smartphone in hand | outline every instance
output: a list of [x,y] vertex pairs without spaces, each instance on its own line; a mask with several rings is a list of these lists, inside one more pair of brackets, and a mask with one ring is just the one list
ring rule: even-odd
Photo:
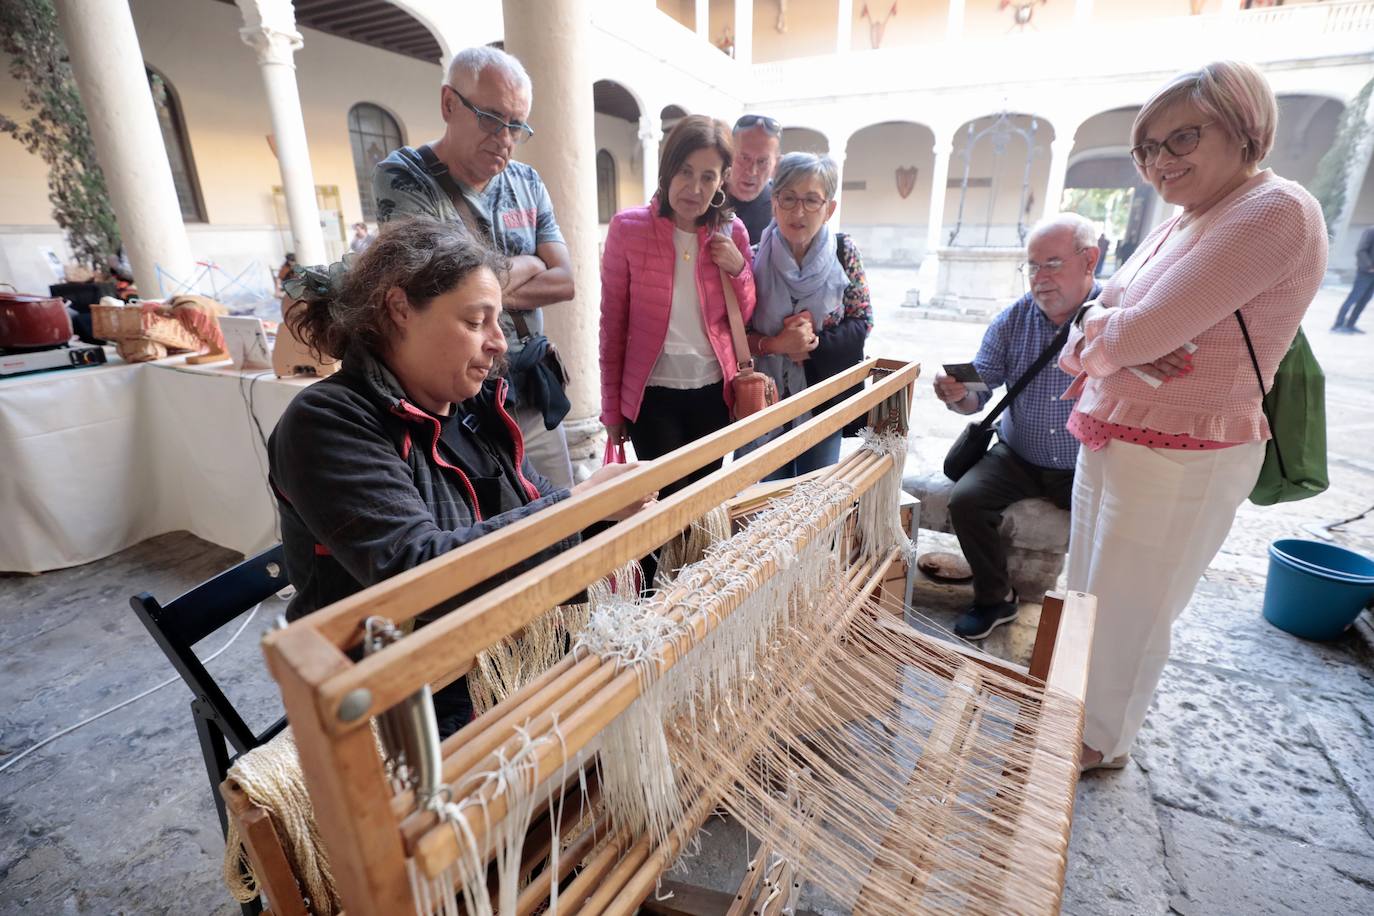
[[981,393],[990,391],[990,388],[982,379],[973,363],[943,364],[943,369],[946,374],[963,384],[969,393]]

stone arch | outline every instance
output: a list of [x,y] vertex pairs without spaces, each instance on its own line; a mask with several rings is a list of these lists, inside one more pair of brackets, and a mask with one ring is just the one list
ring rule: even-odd
[[788,125],[783,127],[780,143],[780,149],[781,153],[801,151],[823,154],[830,152],[829,140],[825,133],[817,129],[798,125]]
[[868,124],[851,133],[844,147],[842,228],[853,237],[866,263],[918,267],[928,248],[927,230],[933,179],[935,132],[930,126],[914,121],[897,120]]
[[[605,217],[603,224],[620,206],[638,203],[643,196],[643,170],[645,166],[639,133],[641,117],[646,110],[636,94],[622,83],[611,79],[600,79],[593,84],[595,148],[589,152],[596,157],[597,167],[598,217]],[[606,167],[608,157],[612,167]]]

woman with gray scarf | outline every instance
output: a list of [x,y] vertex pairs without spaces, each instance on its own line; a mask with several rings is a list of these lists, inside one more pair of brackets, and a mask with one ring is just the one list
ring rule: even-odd
[[[838,166],[828,157],[794,151],[782,157],[773,175],[772,221],[762,233],[754,262],[757,304],[750,322],[749,344],[757,369],[774,377],[781,398],[790,396],[859,362],[873,322],[868,286],[858,251],[849,235],[832,231],[827,224],[836,207],[835,196],[839,179]],[[838,431],[773,473],[769,479],[791,478],[837,462],[841,438]],[[809,418],[807,414],[740,451],[748,451]]]

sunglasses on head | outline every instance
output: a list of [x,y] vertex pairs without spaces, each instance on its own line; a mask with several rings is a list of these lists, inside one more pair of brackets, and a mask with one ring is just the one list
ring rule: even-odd
[[745,114],[736,121],[734,127],[734,132],[760,127],[771,136],[779,136],[782,128],[780,122],[773,118],[757,114]]

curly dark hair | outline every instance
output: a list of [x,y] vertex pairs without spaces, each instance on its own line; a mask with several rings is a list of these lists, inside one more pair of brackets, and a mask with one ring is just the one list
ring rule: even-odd
[[420,217],[387,223],[367,249],[354,259],[345,262],[345,269],[328,271],[337,279],[333,284],[306,283],[298,305],[288,305],[285,319],[292,332],[320,359],[340,359],[355,341],[380,354],[396,331],[385,300],[390,289],[400,288],[412,308],[423,310],[437,297],[456,287],[475,271],[484,268],[502,278],[510,266],[507,259],[470,235],[465,227]]

